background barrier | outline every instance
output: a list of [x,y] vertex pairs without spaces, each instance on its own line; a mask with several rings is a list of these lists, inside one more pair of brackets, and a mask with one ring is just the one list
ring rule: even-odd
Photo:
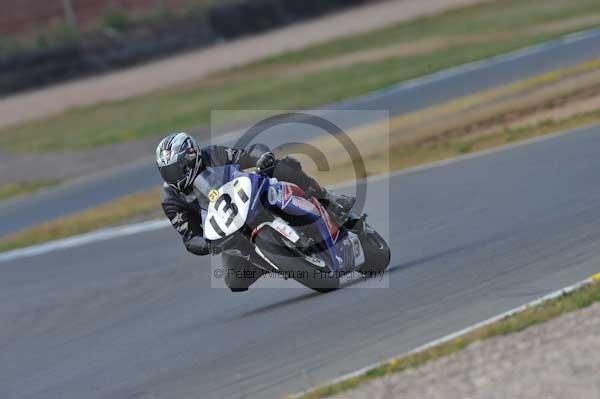
[[237,2],[215,5],[202,15],[183,17],[172,17],[150,23],[139,24],[119,33],[107,31],[82,35],[79,40],[42,49],[24,51],[8,56],[0,56],[0,95],[5,95],[36,87],[129,66],[194,48],[203,47],[221,40],[229,40],[246,35],[250,35],[304,20],[317,17],[333,11],[367,2],[368,0],[242,0]]

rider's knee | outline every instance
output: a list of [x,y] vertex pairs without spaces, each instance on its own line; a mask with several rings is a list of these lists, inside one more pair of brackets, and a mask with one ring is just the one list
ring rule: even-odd
[[301,170],[301,163],[296,159],[290,156],[286,156],[278,161],[278,162],[281,166],[291,170],[296,171]]
[[301,165],[299,161],[289,156],[287,156],[279,160],[278,160],[275,166],[272,177],[274,177],[282,181],[292,182],[296,183],[298,179],[302,176],[302,169]]
[[250,286],[263,275],[264,272],[251,264],[242,258],[225,254],[222,254],[222,258],[224,269],[224,281],[227,287],[233,292],[240,292],[247,291]]

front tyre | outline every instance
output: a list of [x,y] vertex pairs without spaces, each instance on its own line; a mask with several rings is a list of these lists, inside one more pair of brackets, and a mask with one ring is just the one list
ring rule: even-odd
[[325,272],[305,259],[305,255],[282,236],[270,228],[265,228],[260,231],[255,239],[255,244],[262,252],[266,258],[279,268],[281,273],[294,279],[303,285],[316,291],[323,293],[329,292],[339,288],[340,279]]
[[373,275],[385,271],[390,262],[391,256],[391,252],[387,243],[380,234],[373,229],[367,226],[364,232],[359,235],[365,256],[365,263],[357,270],[361,273],[367,275]]

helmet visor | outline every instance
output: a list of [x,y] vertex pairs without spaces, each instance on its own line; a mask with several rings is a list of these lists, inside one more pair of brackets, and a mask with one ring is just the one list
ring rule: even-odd
[[161,167],[159,170],[162,177],[165,182],[171,185],[176,185],[187,178],[185,168],[178,162],[172,164]]

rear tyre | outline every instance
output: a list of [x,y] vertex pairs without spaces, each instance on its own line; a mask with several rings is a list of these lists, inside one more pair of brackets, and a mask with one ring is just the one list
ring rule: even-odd
[[387,243],[379,233],[369,227],[367,230],[360,234],[359,238],[360,238],[365,256],[365,264],[358,269],[359,272],[365,275],[375,275],[386,270],[390,262],[391,256],[391,252]]
[[259,232],[255,239],[255,243],[265,256],[274,264],[278,267],[280,272],[307,287],[319,292],[324,293],[338,289],[340,283],[339,278],[320,271],[322,270],[305,259],[304,254],[278,233],[268,227]]

